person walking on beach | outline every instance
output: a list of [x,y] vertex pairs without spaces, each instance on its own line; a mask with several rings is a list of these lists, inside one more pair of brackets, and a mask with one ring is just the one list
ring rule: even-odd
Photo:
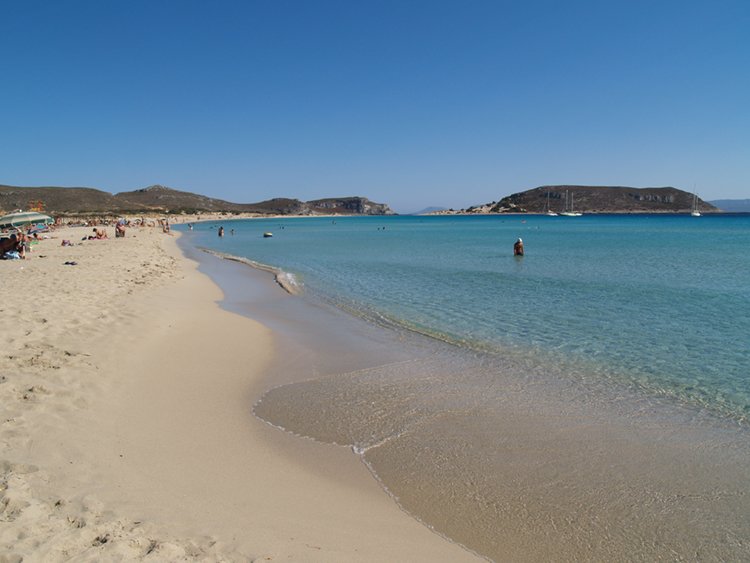
[[220,226],[218,231],[218,235],[219,237],[223,237],[224,235],[224,230],[223,226]]
[[514,243],[513,250],[514,256],[524,256],[524,247],[523,242],[521,238],[518,238],[516,242]]

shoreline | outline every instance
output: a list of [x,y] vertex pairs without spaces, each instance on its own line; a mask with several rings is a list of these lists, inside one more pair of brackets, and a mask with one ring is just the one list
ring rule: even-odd
[[[473,546],[492,543],[484,553],[497,560],[619,559],[626,553],[657,556],[707,548],[706,555],[731,559],[746,552],[747,433],[728,427],[704,428],[691,411],[654,416],[653,404],[608,392],[611,402],[592,404],[590,381],[549,384],[543,376],[516,377],[510,357],[498,357],[499,363],[435,353],[441,347],[389,331],[280,290],[268,273],[191,248],[185,233],[178,239],[154,229],[132,229],[125,239],[78,242],[84,228],[35,245],[29,261],[0,261],[10,298],[1,306],[12,327],[4,336],[11,352],[0,358],[0,399],[4,409],[0,431],[0,551],[31,561],[126,559],[365,561],[398,560],[420,561],[477,560],[476,556],[445,537]],[[488,519],[459,502],[476,493],[469,476],[478,467],[487,507],[503,507]],[[469,436],[487,436],[486,444],[472,451]],[[461,393],[453,386],[455,373],[462,373]],[[77,243],[72,247],[58,246],[63,236]],[[436,403],[423,402],[437,385]],[[720,541],[712,534],[720,528],[730,541]]]
[[241,263],[258,270],[266,272],[273,275],[275,282],[286,292],[291,295],[296,295],[300,293],[301,289],[292,275],[278,268],[258,262],[242,257],[206,248],[200,248],[199,250],[223,260],[227,260]]
[[[743,553],[745,505],[741,488],[747,474],[748,434],[730,423],[662,398],[649,400],[603,381],[595,390],[588,379],[549,378],[549,374],[511,375],[526,373],[531,365],[501,356],[496,362],[422,353],[412,365],[390,363],[392,350],[378,363],[344,366],[328,363],[303,367],[310,376],[271,388],[256,407],[256,415],[293,434],[326,443],[346,444],[362,453],[373,472],[404,509],[465,544],[497,560],[582,559],[616,560],[628,553],[651,558],[703,549],[713,556],[731,558]],[[486,497],[480,498],[489,507],[501,507],[496,514],[487,514],[486,529],[456,529],[455,521],[482,523],[475,509],[461,512],[453,501],[436,510],[441,490],[456,501],[478,493],[472,482],[462,489],[463,481],[476,479]],[[487,436],[487,441],[476,449],[468,449],[467,436]],[[318,323],[317,332],[329,333],[343,321]],[[428,464],[406,468],[415,457],[426,458]],[[438,404],[422,401],[436,385],[441,392],[431,394]],[[461,373],[460,394],[453,385],[455,373]],[[726,542],[716,535],[721,528],[732,541]],[[319,334],[310,344],[325,344],[325,337]],[[477,408],[485,414],[486,425],[475,416]],[[264,310],[263,321],[280,313]],[[482,390],[477,397],[467,395],[468,389]],[[377,428],[384,419],[397,423]],[[718,518],[724,524],[714,527],[708,524]],[[349,350],[348,342],[332,352]]]
[[151,229],[129,230],[126,239],[82,242],[71,248],[57,246],[62,237],[77,239],[65,229],[35,247],[30,260],[0,263],[10,296],[2,308],[14,330],[6,332],[12,354],[0,360],[4,421],[0,433],[2,445],[2,552],[30,561],[122,557],[126,559],[257,560],[285,558],[310,561],[477,560],[469,552],[435,534],[398,508],[349,449],[299,440],[253,417],[251,408],[267,385],[265,371],[278,351],[274,331],[219,306],[223,293],[174,243],[174,238]]

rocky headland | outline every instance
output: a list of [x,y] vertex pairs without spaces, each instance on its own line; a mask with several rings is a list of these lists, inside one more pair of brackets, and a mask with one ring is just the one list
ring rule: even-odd
[[[511,213],[544,213],[548,211],[558,213],[568,210],[572,210],[585,213],[684,213],[693,210],[694,194],[672,187],[652,187],[642,188],[615,186],[550,185],[538,187],[511,195],[496,201],[459,210],[452,210],[437,212],[441,214],[488,214]],[[696,197],[696,209],[701,212],[719,212],[718,208]]]

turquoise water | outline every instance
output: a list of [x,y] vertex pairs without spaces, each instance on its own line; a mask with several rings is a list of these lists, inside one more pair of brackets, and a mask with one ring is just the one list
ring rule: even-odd
[[[750,427],[746,424],[750,411],[750,216],[650,216],[361,217],[226,221],[224,239],[217,236],[218,223],[198,223],[186,242],[276,267],[288,273],[303,287],[302,297],[283,301],[324,312],[315,325],[293,315],[290,322],[323,337],[302,365],[280,362],[281,379],[294,382],[270,388],[252,408],[258,418],[295,434],[351,447],[403,509],[445,536],[495,561],[750,560]],[[356,333],[366,326],[365,351],[378,357],[349,367],[319,369],[320,357],[350,356],[348,330]],[[321,300],[378,326],[368,326],[318,306]],[[512,257],[512,244],[520,235],[525,241],[526,257]],[[299,352],[299,340],[284,352],[294,358]]]
[[[534,216],[301,218],[225,222],[226,236],[221,239],[216,235],[219,223],[198,223],[191,235],[195,244],[272,265],[292,273],[310,295],[320,297],[367,318],[394,323],[472,349],[497,354],[512,352],[532,356],[543,362],[564,362],[585,367],[586,376],[616,381],[651,394],[665,395],[744,421],[750,412],[750,216],[590,215],[577,218]],[[517,237],[524,238],[526,257],[512,257],[512,246]],[[574,378],[581,370],[572,368],[567,375]],[[273,238],[262,238],[264,231],[273,231]]]

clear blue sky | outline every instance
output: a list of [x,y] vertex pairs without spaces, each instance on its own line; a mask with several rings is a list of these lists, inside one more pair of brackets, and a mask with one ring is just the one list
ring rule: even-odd
[[750,0],[662,1],[356,1],[68,1],[0,0],[0,184],[92,186],[114,193],[157,183],[241,203],[283,196],[304,199],[361,194],[406,213],[430,205],[459,208],[482,203],[543,184],[566,183],[677,187],[697,191],[703,199],[750,198]]

